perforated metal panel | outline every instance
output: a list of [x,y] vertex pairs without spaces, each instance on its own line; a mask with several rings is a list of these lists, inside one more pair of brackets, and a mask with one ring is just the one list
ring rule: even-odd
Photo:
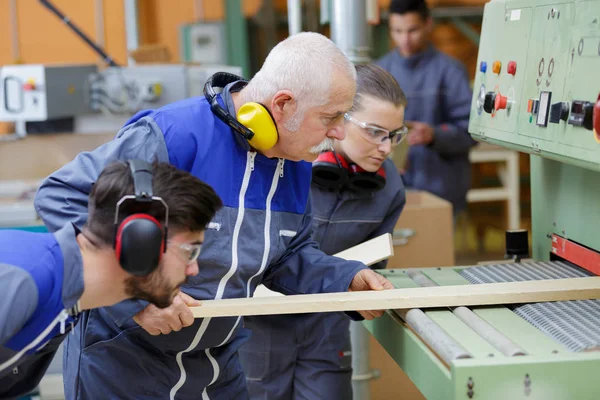
[[[584,301],[569,301],[528,304],[512,307],[514,312],[544,333],[574,352],[594,350],[600,350],[600,300],[586,300]],[[591,276],[589,272],[564,262],[549,261],[551,262],[533,262],[490,265],[466,268],[460,271],[460,275],[473,284],[567,278]]]
[[587,271],[564,262],[556,261],[550,261],[548,262],[528,262],[518,263],[496,264],[466,268],[460,271],[461,275],[470,282],[476,284],[485,283],[510,282],[534,280],[553,279],[570,278],[590,276],[592,274]]

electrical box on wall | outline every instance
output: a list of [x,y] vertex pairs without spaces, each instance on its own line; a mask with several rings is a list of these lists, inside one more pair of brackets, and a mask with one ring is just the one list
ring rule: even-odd
[[182,26],[180,30],[180,40],[181,62],[195,62],[203,64],[227,64],[227,55],[225,25],[223,22],[203,22],[201,23],[187,24]]
[[90,105],[88,77],[97,71],[97,65],[38,65],[7,65],[0,68],[0,121],[45,121],[51,119],[75,116],[93,112]]
[[529,153],[594,170],[600,170],[600,125],[600,86],[600,1],[583,1],[560,3],[507,0],[486,3],[473,96],[469,132],[477,139],[511,147]]

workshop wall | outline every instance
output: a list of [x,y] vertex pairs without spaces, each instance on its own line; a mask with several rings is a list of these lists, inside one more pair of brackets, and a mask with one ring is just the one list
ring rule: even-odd
[[[99,57],[63,23],[37,0],[20,0],[16,2],[16,14],[18,55],[13,47],[11,0],[0,1],[0,65],[19,63],[73,63],[100,62]],[[199,1],[191,0],[177,0],[177,7],[172,2],[157,0],[144,0],[139,2],[140,36],[140,44],[160,44],[166,47],[171,62],[179,62],[179,27],[183,24],[202,18],[206,20],[218,20],[224,18],[224,0]],[[98,31],[97,20],[103,25],[103,36],[100,40],[107,52],[119,63],[126,63],[127,56],[124,8],[124,0],[53,0],[54,4],[78,26],[94,40],[98,40]],[[474,64],[473,57],[476,57],[476,47],[447,23],[436,28],[434,40],[442,50],[462,60],[469,66]],[[483,4],[484,0],[430,0],[431,6],[461,5],[474,5]],[[262,5],[262,0],[241,0],[246,17],[255,15]],[[286,0],[273,0],[273,4],[278,13],[286,13]],[[95,13],[97,3],[102,3],[103,14],[97,19]],[[380,7],[388,8],[390,0],[379,0]],[[203,6],[198,10],[198,3]]]
[[[18,56],[13,48],[11,1],[3,0],[0,4],[0,65],[19,63],[94,63],[100,61],[98,56],[62,22],[37,0],[18,0],[16,8]],[[139,2],[140,44],[161,44],[167,47],[172,62],[179,62],[179,27],[183,24],[192,22],[197,18],[203,17],[207,20],[221,19],[224,15],[224,0],[202,1],[202,10],[196,10],[196,0],[178,0],[175,7],[173,2],[161,0],[144,0]],[[124,0],[101,0],[103,11],[102,15],[104,35],[102,39],[106,52],[119,63],[126,63],[127,57],[124,6]],[[95,11],[98,0],[53,0],[53,4],[70,18],[83,31],[94,41],[98,41]],[[253,15],[260,7],[262,0],[243,0],[244,14]]]
[[[20,0],[16,2],[17,39],[20,57],[17,57],[12,48],[13,37],[11,27],[12,14],[9,0],[0,2],[0,65],[18,63],[79,63],[96,62],[100,58],[60,20],[48,10],[38,0]],[[120,63],[126,60],[124,9],[123,0],[103,0],[104,32],[104,41],[107,52]],[[71,20],[94,40],[96,40],[95,9],[95,1],[65,0],[54,0],[55,6],[71,18]]]

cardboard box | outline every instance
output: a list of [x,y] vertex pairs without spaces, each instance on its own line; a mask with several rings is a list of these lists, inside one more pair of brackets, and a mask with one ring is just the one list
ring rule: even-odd
[[451,203],[428,192],[408,190],[406,193],[407,201],[403,211],[395,227],[394,236],[394,256],[388,260],[388,268],[410,268],[447,266],[454,265],[455,260],[454,251],[454,242],[453,215]]

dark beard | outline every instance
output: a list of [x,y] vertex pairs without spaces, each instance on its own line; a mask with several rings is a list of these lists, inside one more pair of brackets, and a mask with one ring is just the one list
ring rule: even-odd
[[162,272],[162,267],[158,269],[147,276],[132,276],[126,279],[125,284],[125,294],[134,298],[148,301],[159,308],[168,308],[172,303],[176,288],[168,286]]

